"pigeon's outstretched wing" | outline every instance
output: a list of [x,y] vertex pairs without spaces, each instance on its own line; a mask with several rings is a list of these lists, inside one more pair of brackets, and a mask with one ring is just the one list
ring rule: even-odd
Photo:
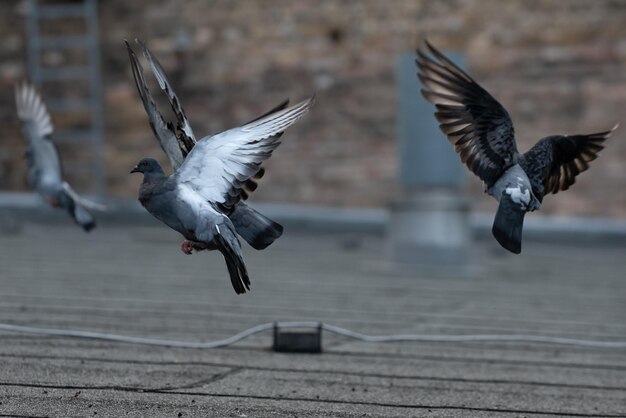
[[[288,98],[284,100],[279,104],[273,108],[261,115],[249,121],[245,124],[244,125],[250,124],[264,118],[273,114],[281,110],[282,110],[286,109],[289,104],[289,100]],[[279,133],[278,135],[282,134],[283,133]]]
[[[265,169],[261,166],[259,171],[251,178],[244,182],[244,186],[241,191],[241,197],[244,201],[248,198],[250,193],[254,192],[258,188],[258,183],[254,180],[258,180],[263,177],[265,173]],[[256,118],[246,123],[246,125],[257,121],[261,119],[286,108],[289,104],[289,99],[285,99],[284,101],[267,112]],[[283,132],[281,132],[276,135],[277,138],[281,136]]]
[[143,72],[143,68],[132,49],[127,41],[125,41],[136,86],[149,119],[150,125],[156,138],[160,142],[161,147],[168,157],[174,171],[182,164],[187,154],[179,143],[173,124],[167,122],[159,111],[149,90]]
[[53,131],[53,127],[49,113],[42,99],[35,89],[34,86],[26,82],[16,85],[15,92],[15,97],[18,116],[21,121],[24,125],[28,139],[31,143],[43,140],[49,140]]
[[234,128],[211,137],[203,138],[198,142],[179,169],[174,175],[178,184],[183,184],[188,186],[204,200],[220,206],[218,207],[227,214],[241,198],[241,190],[246,181],[258,173],[262,162],[268,159],[280,143],[278,135],[299,119],[310,109],[314,102],[314,96],[289,108],[279,111],[240,127]]
[[617,127],[617,124],[612,130],[586,135],[558,136],[551,136],[543,138],[521,157],[520,164],[528,175],[535,193],[540,200],[546,194],[566,190],[575,182],[575,177],[580,173],[588,169],[590,162],[597,158],[599,152],[604,148],[603,144]]
[[490,186],[495,182],[506,169],[514,163],[518,154],[515,142],[513,125],[508,113],[501,104],[462,70],[426,41],[426,46],[432,57],[428,56],[427,52],[421,49],[417,51],[416,63],[419,68],[418,76],[426,88],[422,90],[423,96],[437,107],[435,115],[440,123],[440,127],[451,143],[455,145],[455,150],[470,170]]
[[[169,159],[175,172],[187,155],[191,152],[197,141],[185,112],[167,77],[164,69],[156,57],[142,41],[135,39],[142,49],[144,56],[149,63],[152,71],[160,87],[167,96],[173,111],[177,118],[177,123],[175,127],[172,123],[167,123],[157,109],[147,87],[143,74],[143,70],[132,50],[126,42],[136,83],[145,108],[148,113],[154,131]],[[258,184],[252,179],[248,179],[244,184],[241,194],[242,199],[247,199],[249,194],[256,190]],[[288,98],[269,111],[249,122],[249,124],[286,108],[289,103]],[[164,133],[160,135],[154,127],[153,119],[166,129],[160,129]],[[266,171],[262,169],[252,178],[260,179]],[[175,149],[174,142],[178,147],[180,152]],[[163,146],[166,142],[167,147]]]
[[141,40],[135,39],[142,49],[144,55],[150,64],[153,73],[158,82],[160,87],[167,96],[173,111],[177,118],[176,135],[179,144],[183,154],[185,155],[189,153],[196,143],[196,139],[184,110],[167,77],[163,68],[158,60]]
[[26,154],[29,167],[29,179],[33,187],[37,188],[43,184],[60,186],[62,167],[60,158],[54,143],[50,140],[53,132],[53,127],[49,113],[43,101],[33,85],[25,82],[15,86],[15,97],[18,116],[22,124],[23,131],[28,143]]
[[[237,233],[243,237],[252,247],[258,250],[264,249],[282,235],[283,231],[282,225],[268,218],[244,202],[249,196],[253,192],[257,189],[258,185],[257,181],[262,178],[265,173],[265,169],[261,166],[253,177],[248,179],[244,182],[240,192],[241,201],[228,210],[227,214],[236,229]],[[285,109],[289,103],[288,98],[264,114],[248,122],[246,125],[252,123]],[[275,135],[275,139],[279,138],[283,132],[280,132]]]

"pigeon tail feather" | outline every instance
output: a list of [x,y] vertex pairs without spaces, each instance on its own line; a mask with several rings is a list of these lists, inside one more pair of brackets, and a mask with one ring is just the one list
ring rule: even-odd
[[262,250],[271,244],[283,234],[283,227],[278,223],[273,221],[246,204],[241,202],[235,206],[233,211],[229,216],[238,234],[256,250]]
[[77,223],[83,228],[85,232],[89,232],[96,227],[96,223],[94,218],[86,209],[79,205],[76,205],[74,210],[73,217],[76,223]]
[[96,225],[95,219],[87,209],[73,198],[74,197],[66,192],[64,192],[65,207],[70,215],[78,225],[79,225],[87,232],[91,231]]
[[513,201],[510,195],[503,193],[501,197],[498,209],[494,221],[492,229],[492,234],[502,247],[513,253],[517,254],[521,254],[521,247],[523,223],[526,212],[519,204]]
[[[250,290],[250,280],[241,253],[234,248],[219,231],[215,236],[215,241],[217,249],[221,252],[224,257],[229,273],[232,285],[237,294],[242,294],[249,290]],[[231,237],[236,240],[236,237]]]

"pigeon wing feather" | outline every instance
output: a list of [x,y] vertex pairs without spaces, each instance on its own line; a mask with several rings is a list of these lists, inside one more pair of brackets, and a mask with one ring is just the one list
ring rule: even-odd
[[426,41],[426,47],[431,56],[424,50],[418,50],[416,62],[419,69],[418,76],[426,88],[422,90],[423,96],[437,107],[435,115],[440,123],[440,128],[454,146],[462,161],[476,175],[491,186],[507,168],[513,165],[518,154],[514,138],[513,124],[505,108],[467,74]]
[[149,90],[143,72],[143,68],[132,49],[127,41],[125,42],[128,52],[135,83],[139,94],[147,114],[151,128],[161,147],[168,157],[174,171],[183,163],[185,155],[179,145],[173,125],[166,122],[162,115],[159,111]]
[[47,183],[47,185],[60,184],[62,173],[62,164],[56,146],[51,140],[53,129],[50,115],[42,99],[33,85],[26,82],[16,85],[15,96],[18,117],[21,122],[24,134],[28,142],[26,154],[29,168],[29,179],[34,188]]
[[303,116],[314,103],[314,96],[289,108],[274,113],[240,127],[234,128],[216,135],[203,138],[198,142],[174,176],[179,184],[185,184],[198,194],[206,201],[220,205],[222,210],[230,211],[235,204],[241,199],[241,192],[247,180],[258,174],[261,169],[261,164],[270,157],[272,153],[279,145],[280,134],[287,128]]
[[543,138],[521,157],[520,164],[528,175],[532,185],[533,191],[540,199],[546,194],[566,190],[575,183],[576,176],[582,172],[587,170],[590,162],[597,158],[599,152],[604,148],[603,144],[617,127],[617,125],[612,129],[607,131],[585,135],[559,136],[551,136]]
[[184,110],[174,90],[168,80],[165,72],[159,61],[145,45],[144,43],[136,39],[136,41],[142,49],[144,55],[150,64],[153,73],[158,82],[161,89],[167,96],[173,111],[177,118],[176,135],[179,145],[184,155],[189,153],[196,143],[196,139]]

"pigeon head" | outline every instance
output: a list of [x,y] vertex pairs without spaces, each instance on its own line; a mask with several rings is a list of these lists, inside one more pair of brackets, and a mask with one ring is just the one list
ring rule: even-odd
[[160,165],[155,159],[149,158],[143,158],[129,173],[135,173],[137,172],[142,173],[145,175],[157,174],[158,175],[164,175],[164,171]]

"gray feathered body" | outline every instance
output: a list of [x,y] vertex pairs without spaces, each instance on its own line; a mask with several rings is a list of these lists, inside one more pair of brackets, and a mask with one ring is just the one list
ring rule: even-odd
[[[187,240],[205,243],[211,249],[216,249],[214,242],[214,232],[209,228],[203,228],[202,225],[223,224],[225,216],[221,215],[205,206],[204,210],[194,205],[189,201],[181,198],[174,178],[161,174],[145,173],[139,192],[139,200],[149,213],[171,228],[182,234]],[[210,205],[207,201],[206,205]]]
[[45,139],[28,145],[26,153],[29,168],[28,173],[28,178],[30,186],[50,204],[51,206],[65,210],[73,219],[78,224],[86,231],[93,229],[96,225],[95,219],[87,209],[77,202],[67,191],[67,184],[63,181],[62,174],[61,162],[56,148],[50,139]]
[[139,191],[139,201],[153,216],[171,228],[182,234],[186,239],[195,243],[201,243],[206,250],[219,250],[225,258],[231,281],[236,293],[241,294],[250,288],[250,282],[244,262],[240,244],[236,236],[235,228],[228,217],[216,210],[210,202],[202,199],[197,195],[175,175],[167,177],[155,160],[147,159],[141,161],[139,166],[144,174],[144,178]]
[[31,187],[46,199],[51,198],[57,198],[62,193],[63,189],[62,185],[63,181],[61,175],[61,163],[55,146],[48,138],[34,143],[30,143],[27,147],[26,154],[28,165],[28,179]]
[[175,185],[172,181],[168,182],[168,178],[164,175],[160,176],[151,176],[146,174],[139,190],[138,200],[147,211],[166,225],[182,234],[187,239],[198,241],[194,234],[184,227],[183,223],[178,217],[174,206],[176,202],[175,189]]

